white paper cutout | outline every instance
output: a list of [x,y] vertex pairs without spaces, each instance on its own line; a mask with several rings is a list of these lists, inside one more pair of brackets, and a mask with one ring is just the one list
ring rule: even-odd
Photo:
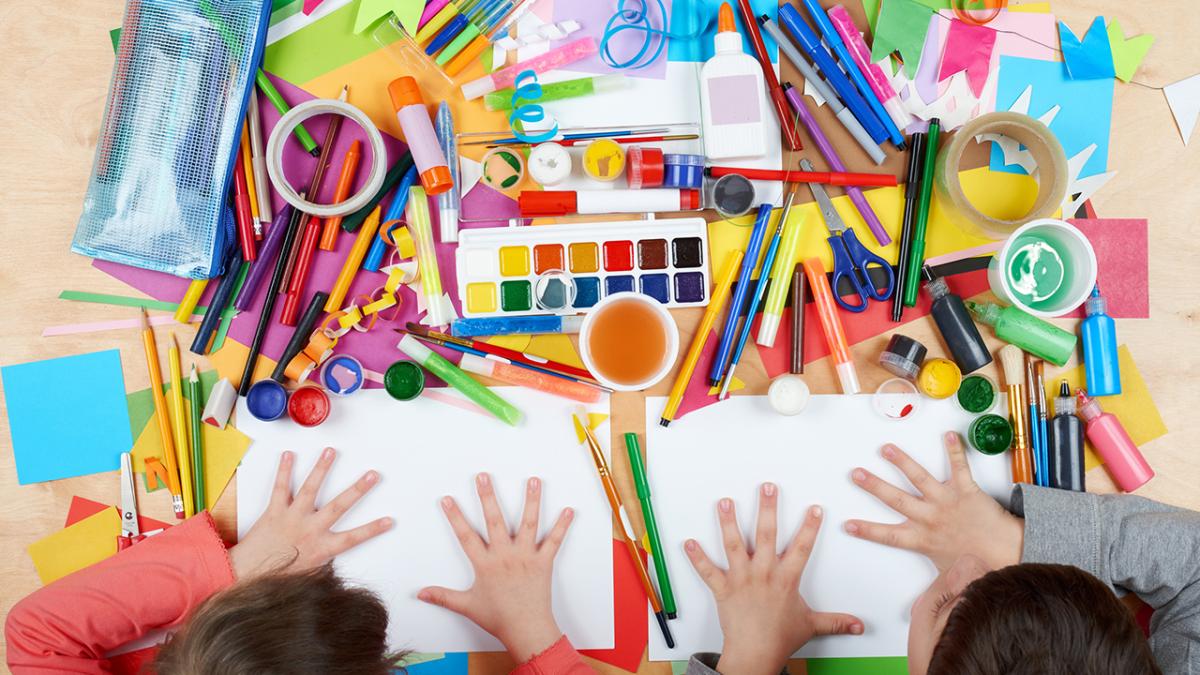
[[1163,90],[1166,99],[1186,147],[1200,117],[1200,73],[1166,86]]
[[817,107],[821,107],[827,102],[820,93],[818,89],[812,85],[806,77],[804,85],[804,95],[809,96],[816,103]]

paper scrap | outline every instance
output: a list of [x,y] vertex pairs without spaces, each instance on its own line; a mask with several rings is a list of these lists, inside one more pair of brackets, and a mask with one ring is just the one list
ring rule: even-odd
[[898,52],[909,77],[915,76],[933,12],[930,8],[912,0],[889,0],[882,5],[875,28],[875,34],[871,56],[872,61],[876,62],[893,52]]
[[1104,26],[1104,18],[1097,16],[1081,41],[1064,22],[1059,21],[1060,42],[1067,73],[1072,80],[1106,79],[1115,77],[1113,53],[1110,44],[1108,34]]
[[1200,73],[1166,86],[1163,91],[1183,140],[1185,146],[1187,146],[1200,114]]
[[[405,657],[402,671],[409,675],[466,675],[469,671],[469,654],[465,652],[444,653],[425,655],[411,654]],[[420,658],[434,656],[437,658]]]
[[[1082,232],[1089,240],[1096,254],[1099,272],[1098,282],[1108,304],[1108,314],[1115,318],[1150,318],[1148,267],[1148,221],[1144,219],[1074,219],[1068,221]],[[1083,318],[1085,310],[1081,307],[1072,316]]]
[[302,10],[305,15],[309,15],[325,0],[304,0],[303,6]]
[[0,367],[18,481],[22,485],[120,469],[120,453],[128,451],[132,443],[119,350],[109,350]]
[[[355,17],[354,32],[361,33],[390,13],[394,13],[405,31],[410,35],[416,35],[420,18],[425,4],[424,0],[359,0],[359,7]],[[307,1],[304,14],[310,14],[318,2],[313,4],[311,9]]]
[[116,539],[120,534],[120,515],[116,509],[105,509],[75,524],[32,543],[27,549],[42,583],[46,584],[112,556],[118,551]]
[[[1122,392],[1119,396],[1106,396],[1096,398],[1103,410],[1117,417],[1136,445],[1141,446],[1166,434],[1168,430],[1127,345],[1120,345],[1118,352]],[[1056,390],[1060,379],[1066,379],[1072,391],[1086,386],[1085,368],[1081,365],[1046,382],[1048,389]],[[1089,442],[1084,466],[1089,470],[1102,463]]]
[[[614,644],[612,649],[582,650],[581,654],[632,673],[637,673],[648,642],[646,600],[631,557],[623,542],[613,539]],[[653,568],[644,554],[643,561],[653,575]]]
[[1108,22],[1107,33],[1116,77],[1128,83],[1133,77],[1148,51],[1155,41],[1153,36],[1144,34],[1126,38],[1117,20],[1113,19]]
[[969,24],[958,20],[952,20],[949,27],[938,79],[942,81],[959,72],[965,72],[973,94],[978,98],[981,94],[988,77],[992,53],[998,34],[988,27]]
[[[77,496],[73,496],[69,508],[64,527],[69,527],[81,521],[106,509],[119,510],[117,506],[106,504]],[[168,528],[171,524],[149,517],[138,515],[139,528],[143,534],[150,531]]]

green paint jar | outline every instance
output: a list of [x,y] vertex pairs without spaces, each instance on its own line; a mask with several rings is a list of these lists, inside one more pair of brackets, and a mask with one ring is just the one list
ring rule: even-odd
[[413,361],[401,360],[390,365],[384,375],[384,387],[388,394],[397,400],[406,401],[414,399],[422,393],[425,383],[424,372],[420,366]]
[[989,455],[997,455],[1003,453],[1011,446],[1013,438],[1013,429],[1008,419],[994,414],[979,416],[969,427],[967,436],[969,444],[981,453]]
[[957,401],[962,409],[973,414],[981,414],[990,411],[993,407],[997,399],[997,388],[992,378],[979,374],[975,374],[963,378],[956,396]]

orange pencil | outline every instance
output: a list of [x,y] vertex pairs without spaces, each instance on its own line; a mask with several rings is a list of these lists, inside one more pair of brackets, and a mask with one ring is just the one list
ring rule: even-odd
[[173,507],[176,517],[181,519],[185,517],[184,505],[178,470],[172,429],[163,389],[162,375],[157,353],[154,334],[150,326],[145,308],[141,308],[141,318],[143,342],[150,378],[150,383],[163,451],[162,461],[167,475],[167,487],[172,497]]
[[[357,173],[361,157],[361,144],[360,140],[354,140],[345,154],[339,178],[333,199],[334,203],[341,202],[347,198]],[[326,218],[319,246],[323,250],[334,250],[342,219],[341,216]]]

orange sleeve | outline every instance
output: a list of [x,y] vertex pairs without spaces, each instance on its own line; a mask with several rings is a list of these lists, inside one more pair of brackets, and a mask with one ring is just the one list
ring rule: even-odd
[[581,656],[564,635],[547,649],[533,657],[528,661],[519,665],[512,671],[512,675],[592,675],[597,672],[584,662]]
[[112,669],[104,654],[155,629],[178,625],[204,600],[235,582],[233,571],[226,551],[210,515],[204,511],[101,562],[57,580],[20,601],[8,615],[5,627],[8,664],[14,674],[39,673],[107,673]]

